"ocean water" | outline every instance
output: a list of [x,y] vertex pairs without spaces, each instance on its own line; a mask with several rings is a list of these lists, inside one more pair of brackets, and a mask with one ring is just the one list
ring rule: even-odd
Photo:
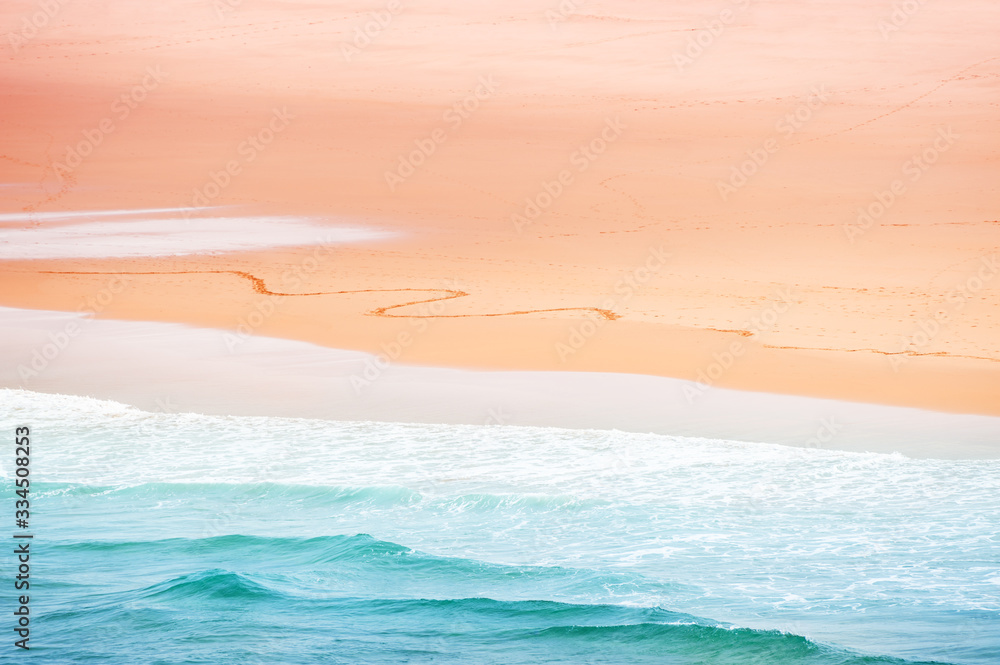
[[[933,460],[620,432],[513,427],[440,426],[148,413],[115,403],[2,389],[0,421],[11,442],[0,461],[9,530],[13,535],[14,427],[31,427],[31,655],[13,649],[12,582],[0,581],[7,619],[0,659],[52,663],[595,663],[757,664],[1000,663],[1000,461]],[[13,578],[13,556],[6,554],[4,576]]]

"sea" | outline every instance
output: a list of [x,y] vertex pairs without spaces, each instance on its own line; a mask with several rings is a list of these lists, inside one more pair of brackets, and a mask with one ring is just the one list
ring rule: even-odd
[[[499,426],[463,426],[149,413],[116,402],[0,389],[0,429],[8,439],[0,463],[6,549],[0,584],[0,662],[134,664],[622,663],[767,665],[1000,664],[1000,461],[915,459],[905,456],[611,431]],[[14,534],[30,535],[30,651],[15,648],[19,591],[15,591]],[[22,529],[15,524],[15,428],[30,428],[30,523]]]

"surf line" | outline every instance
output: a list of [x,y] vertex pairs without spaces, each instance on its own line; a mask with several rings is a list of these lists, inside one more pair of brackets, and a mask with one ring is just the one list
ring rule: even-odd
[[236,270],[195,270],[191,271],[160,271],[142,272],[120,271],[35,271],[40,274],[77,275],[176,275],[199,274],[231,274],[250,281],[255,292],[263,295],[285,297],[335,295],[362,293],[431,292],[444,292],[446,295],[380,307],[364,312],[365,316],[376,316],[390,318],[456,318],[508,316],[565,311],[593,311],[606,320],[620,319],[620,315],[608,309],[593,307],[568,307],[524,310],[496,313],[466,314],[429,314],[425,315],[388,313],[391,310],[421,304],[425,304],[469,296],[467,291],[443,288],[420,288],[368,289],[295,293],[276,292],[269,289],[263,279],[248,272]]

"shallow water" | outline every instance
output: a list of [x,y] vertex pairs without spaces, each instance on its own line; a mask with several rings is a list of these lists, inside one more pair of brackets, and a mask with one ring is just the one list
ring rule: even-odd
[[[1000,462],[932,460],[607,431],[339,422],[147,413],[107,401],[0,390],[0,421],[12,440],[15,426],[32,427],[32,657],[45,662],[166,663],[781,663],[1000,662]],[[13,502],[13,450],[1,460],[5,495]]]

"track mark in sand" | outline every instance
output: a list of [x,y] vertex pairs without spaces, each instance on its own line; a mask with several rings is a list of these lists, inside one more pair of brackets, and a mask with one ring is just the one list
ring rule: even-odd
[[[962,80],[969,71],[996,60],[1000,59],[1000,56],[994,56],[975,63],[964,68],[957,73],[939,82],[932,88],[903,104],[884,113],[848,127],[825,134],[793,141],[782,145],[782,147],[794,147],[839,136],[856,130],[907,109],[936,92],[945,86],[958,80]],[[710,164],[718,163],[722,158],[718,157],[704,160],[686,162],[687,166]],[[736,155],[725,158],[726,163],[729,164],[738,159]]]
[[[959,266],[966,265],[973,262],[979,262],[987,260],[987,255],[983,254],[982,256],[967,258],[952,264],[935,273],[928,282],[928,286],[933,285],[936,280],[944,274],[952,271]],[[996,261],[995,253],[1000,252],[1000,247],[994,247],[988,255]],[[969,272],[966,277],[971,277],[973,273]],[[998,223],[988,221],[985,223]]]
[[958,354],[954,354],[942,351],[938,352],[926,352],[906,351],[892,352],[871,348],[843,349],[823,347],[786,346],[778,345],[762,344],[764,348],[784,350],[801,350],[834,352],[857,353],[870,353],[887,356],[925,357],[925,356],[959,358],[982,360],[993,362],[1000,362],[1000,359],[982,356]]
[[[627,172],[608,177],[600,181],[598,185],[611,192],[617,194],[626,199],[632,204],[635,210],[635,216],[642,220],[656,221],[647,214],[645,206],[635,197],[622,189],[613,186],[609,184],[611,181],[631,175],[638,172]],[[649,172],[654,169],[647,169],[641,172]],[[598,203],[591,207],[596,210]],[[644,225],[638,228],[641,229],[646,227]]]
[[754,333],[750,330],[738,329],[720,329],[712,327],[709,327],[704,329],[706,330],[723,333],[730,333],[745,337],[753,337]]
[[[51,133],[45,132],[49,139],[45,149],[45,154],[48,164],[38,164],[5,154],[0,154],[0,158],[15,164],[40,169],[40,174],[38,184],[40,189],[44,192],[46,191],[46,176],[50,171],[55,175],[54,161],[49,155],[55,139]],[[57,191],[48,193],[40,200],[22,207],[22,211],[30,214],[35,212],[44,205],[52,203],[64,196],[76,183],[76,177],[70,170],[61,176],[56,175],[59,182],[59,187]]]
[[442,292],[448,295],[405,302],[376,308],[366,312],[365,315],[392,318],[461,318],[509,316],[562,311],[593,311],[606,320],[615,320],[622,317],[611,310],[593,307],[570,307],[522,310],[501,313],[434,315],[390,314],[389,310],[469,296],[469,292],[443,288],[426,288],[368,289],[297,293],[286,293],[269,290],[263,279],[248,272],[236,270],[193,270],[191,271],[161,271],[141,272],[119,271],[98,272],[82,271],[35,271],[40,274],[79,275],[178,275],[201,274],[231,274],[250,281],[254,292],[264,295],[285,297],[306,296],[339,295],[362,293]]
[[921,100],[936,92],[943,87],[957,80],[961,80],[966,73],[987,63],[1000,59],[1000,56],[994,56],[980,61],[964,68],[954,75],[942,81],[929,90],[896,108],[877,116],[847,128],[831,133],[797,142],[790,145],[799,145],[810,142],[824,139],[850,132],[902,111],[912,106]]
[[[655,167],[638,171],[622,173],[605,178],[597,184],[610,192],[628,200],[634,208],[634,215],[637,219],[649,222],[630,229],[616,229],[599,231],[600,234],[635,233],[640,232],[648,228],[666,223],[669,220],[658,219],[648,214],[645,205],[635,196],[620,188],[609,184],[612,181],[632,175],[659,172]],[[595,213],[600,214],[598,207],[603,204],[597,203],[590,207]]]

